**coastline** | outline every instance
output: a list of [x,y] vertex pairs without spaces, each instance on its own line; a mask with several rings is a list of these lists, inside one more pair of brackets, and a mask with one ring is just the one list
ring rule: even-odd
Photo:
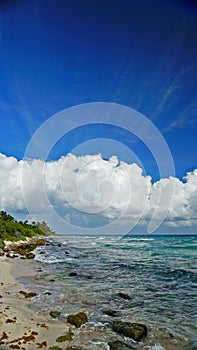
[[[43,348],[44,349],[49,349],[50,347],[57,346],[56,338],[68,332],[70,324],[59,319],[52,319],[50,315],[42,314],[43,315],[38,314],[29,308],[27,304],[33,303],[33,298],[25,298],[23,294],[19,291],[32,292],[24,289],[23,285],[17,282],[17,277],[28,276],[36,276],[36,270],[31,261],[18,258],[11,259],[5,256],[0,257],[0,349],[3,350],[13,349],[32,350]],[[66,349],[70,343],[66,341],[66,342],[60,344],[61,349]]]
[[[123,344],[121,350],[129,349],[180,350],[195,350],[195,335],[188,329],[186,333],[182,327],[187,327],[184,318],[179,328],[180,321],[179,312],[176,308],[176,320],[169,315],[170,322],[166,323],[169,311],[168,307],[161,309],[157,305],[164,292],[170,294],[175,290],[165,285],[160,291],[160,284],[154,286],[145,284],[147,298],[144,293],[138,298],[137,293],[125,288],[126,284],[119,284],[118,289],[110,290],[110,297],[105,294],[101,305],[97,299],[98,291],[100,296],[99,271],[103,274],[109,272],[101,264],[100,258],[96,258],[96,263],[87,275],[88,261],[95,261],[95,249],[90,250],[89,239],[83,246],[83,254],[76,255],[76,250],[82,252],[74,239],[74,245],[63,245],[57,241],[38,249],[35,260],[27,257],[29,253],[15,257],[18,251],[9,250],[0,260],[0,350],[16,349],[25,350],[43,349],[50,350],[56,350],[109,349],[109,343],[118,341]],[[125,338],[111,327],[116,320],[120,321],[139,322],[147,325],[148,331],[147,336],[139,343],[133,343],[133,340],[127,339],[124,347]],[[61,260],[68,256],[67,265],[63,264],[58,267],[67,277],[62,285],[63,289],[59,289],[59,282],[63,282],[51,268],[53,264],[47,264],[47,269],[45,262],[54,256]],[[83,311],[88,314],[88,324],[78,329],[66,321],[68,315]],[[173,270],[164,269],[165,275],[169,272],[169,276],[172,281],[172,287],[176,286],[171,277],[175,271],[180,279],[184,271],[173,265]],[[57,343],[56,338],[68,335],[74,337]],[[144,318],[143,307],[153,316],[152,321],[148,318]],[[61,317],[53,318],[49,315],[52,310],[61,313]],[[25,293],[36,292],[38,296],[26,299]],[[135,261],[123,258],[123,262],[130,261],[131,266],[135,267]],[[133,278],[137,278],[137,285],[141,286],[137,274],[133,274]],[[96,280],[94,266],[98,267]],[[154,319],[155,312],[154,307],[156,307],[158,316]],[[125,277],[119,274],[118,276],[126,282]],[[114,317],[113,312],[117,312],[118,318]],[[106,254],[105,244],[102,253]],[[172,303],[172,308],[177,304]],[[110,346],[112,350],[117,349]],[[20,242],[22,247],[24,242]],[[188,271],[183,277],[188,275]],[[88,254],[84,254],[87,250]]]

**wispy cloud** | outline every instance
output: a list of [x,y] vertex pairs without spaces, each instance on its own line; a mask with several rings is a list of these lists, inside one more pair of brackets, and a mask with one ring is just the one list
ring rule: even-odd
[[164,131],[166,132],[170,132],[171,131],[175,128],[184,128],[188,126],[191,126],[196,128],[197,124],[197,99],[195,99],[192,103],[181,112],[169,125]]

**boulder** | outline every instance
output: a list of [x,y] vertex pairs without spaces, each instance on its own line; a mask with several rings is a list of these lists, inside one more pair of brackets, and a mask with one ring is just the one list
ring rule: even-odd
[[145,325],[138,323],[134,323],[117,321],[112,323],[112,327],[113,331],[114,331],[127,337],[131,338],[136,341],[139,341],[143,339],[147,334],[147,328]]
[[72,272],[68,274],[70,275],[69,276],[73,277],[76,276],[77,276],[77,272]]
[[74,334],[71,332],[68,333],[62,336],[59,336],[56,340],[56,342],[58,342],[71,341],[73,338]]
[[109,309],[105,309],[107,310],[103,310],[103,313],[109,316],[114,317],[118,316],[118,312],[115,310]]
[[120,292],[118,293],[119,297],[120,297],[126,300],[131,300],[132,299],[130,295],[129,297],[129,295],[125,293]]
[[110,350],[130,350],[135,348],[123,342],[118,340],[116,340],[114,341],[108,342],[108,343]]
[[53,310],[51,311],[50,312],[50,316],[53,318],[57,318],[62,314],[60,313],[62,312]]
[[32,292],[24,294],[25,298],[30,298],[35,296],[38,294],[35,292]]
[[29,253],[27,253],[26,256],[27,259],[34,259],[35,258],[35,254],[31,252]]
[[88,323],[88,319],[87,316],[84,312],[80,312],[74,315],[69,315],[67,319],[67,321],[73,325],[74,325],[78,328],[82,325],[86,323],[87,321]]

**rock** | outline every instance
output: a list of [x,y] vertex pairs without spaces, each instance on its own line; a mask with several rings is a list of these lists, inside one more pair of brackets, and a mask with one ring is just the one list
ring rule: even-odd
[[114,331],[127,337],[129,337],[136,341],[140,341],[142,339],[147,335],[147,328],[145,325],[136,323],[124,322],[118,321],[116,321],[112,323],[112,327],[113,331]]
[[78,328],[83,324],[84,324],[89,321],[88,320],[87,316],[84,312],[80,312],[77,314],[73,315],[69,315],[67,319],[67,321],[73,325],[74,325]]
[[50,311],[50,316],[53,318],[58,318],[61,314],[61,312],[60,311],[56,311],[52,310],[54,311]]
[[0,250],[0,256],[4,256],[4,251],[2,250]]
[[56,342],[58,342],[71,341],[73,339],[74,333],[70,332],[62,336],[59,336],[56,340]]
[[19,292],[19,293],[24,295],[24,297],[27,293],[27,292],[22,290],[20,291]]
[[40,254],[41,255],[45,255],[47,253],[45,251],[41,251]]
[[30,298],[35,296],[38,294],[35,292],[29,292],[31,293],[27,293],[25,294],[25,298]]
[[35,254],[30,252],[31,253],[27,253],[26,256],[27,259],[34,259],[35,258]]
[[110,309],[105,309],[107,310],[103,310],[103,313],[109,316],[114,317],[118,316],[118,312],[114,310]]
[[118,293],[119,297],[120,297],[126,300],[131,300],[132,299],[130,295],[129,297],[129,295],[125,293],[120,292]]
[[117,340],[113,341],[112,341],[108,343],[110,350],[126,350],[135,349],[135,348],[121,341]]
[[8,252],[6,255],[6,257],[13,258],[15,258],[19,256],[17,255],[12,252]]
[[31,237],[33,238],[29,238],[28,241],[21,241],[9,243],[9,245],[4,248],[4,252],[8,252],[12,251],[15,253],[17,253],[23,256],[37,248],[38,246],[42,246],[46,245],[47,242],[46,239],[38,237]]
[[84,350],[80,347],[76,346],[70,346],[72,347],[67,347],[66,350]]
[[48,349],[49,350],[64,350],[58,346],[53,346]]
[[69,273],[69,276],[77,276],[77,273],[76,272],[73,272]]

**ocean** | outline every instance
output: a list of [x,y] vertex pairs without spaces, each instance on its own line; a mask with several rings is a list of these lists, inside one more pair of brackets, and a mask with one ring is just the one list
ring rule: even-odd
[[[60,238],[49,238],[52,245],[37,248],[35,262],[38,274],[34,277],[23,277],[19,279],[30,289],[37,292],[37,296],[34,298],[33,309],[39,312],[49,313],[51,309],[61,311],[61,319],[66,320],[68,314],[84,311],[88,316],[88,323],[75,331],[75,339],[74,346],[79,345],[88,350],[109,349],[108,342],[117,339],[124,341],[133,349],[172,350],[197,350],[197,236],[187,236],[128,236],[124,237],[108,236],[68,236]],[[128,338],[123,338],[112,331],[110,324],[115,320],[143,323],[148,327],[148,334],[144,341],[138,343]],[[127,294],[130,298],[123,299],[119,293]]]

